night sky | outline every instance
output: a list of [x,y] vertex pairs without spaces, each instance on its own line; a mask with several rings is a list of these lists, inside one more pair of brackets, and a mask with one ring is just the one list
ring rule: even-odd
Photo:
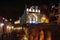
[[0,1],[0,16],[2,16],[6,18],[7,19],[13,18],[11,19],[16,20],[17,20],[19,16],[21,17],[24,12],[25,4],[30,5],[32,5],[37,4],[35,5],[39,4],[37,5],[44,4],[45,3],[49,5],[51,3],[56,4],[56,3],[60,1],[58,0],[38,0],[32,1],[34,0],[20,0],[18,1]]

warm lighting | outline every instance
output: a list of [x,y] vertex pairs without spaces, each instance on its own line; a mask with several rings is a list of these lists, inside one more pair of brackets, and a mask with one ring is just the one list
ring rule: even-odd
[[6,18],[5,21],[8,21]]
[[33,11],[34,12],[35,12],[34,8]]
[[28,39],[25,35],[23,39],[24,40],[28,40]]
[[12,29],[14,29],[14,26],[12,26]]
[[42,19],[43,20],[45,20],[47,18],[43,16]]
[[40,10],[37,11],[40,13]]
[[33,40],[33,36],[31,34],[30,36],[30,40]]
[[0,23],[0,27],[3,27],[4,25],[4,23]]
[[40,40],[44,40],[44,31],[42,29],[40,32]]
[[47,36],[46,40],[51,40],[51,32],[49,31],[47,32]]
[[47,18],[43,17],[42,16],[41,21],[40,23],[44,23],[46,19]]
[[27,11],[29,11],[28,7],[26,10]]
[[8,34],[9,33],[12,31],[12,26],[11,25],[7,25],[7,30],[6,28]]
[[49,21],[44,14],[41,19],[41,23],[49,23]]
[[[40,18],[38,17],[40,17],[40,8],[37,7],[39,6],[35,7],[37,6],[32,6],[26,10],[29,10],[27,11],[29,12],[26,11],[26,23],[28,23],[32,24],[30,23],[35,24],[33,23],[38,24],[40,22]],[[37,20],[39,19],[39,21]]]
[[28,10],[31,12],[31,9]]
[[7,33],[13,32],[12,31],[14,28],[15,27],[11,25],[7,25],[6,29]]
[[47,20],[46,18],[45,23],[49,23],[48,18]]
[[14,28],[14,30],[21,30],[23,28],[21,27],[18,27]]
[[37,12],[38,12],[37,8],[36,11]]
[[7,26],[7,30],[8,28],[10,31],[11,27],[12,26]]
[[38,19],[37,15],[35,14],[31,14],[33,15],[29,16],[29,23],[37,23]]
[[8,21],[7,19],[3,18],[2,17],[3,20]]
[[20,20],[18,20],[13,23],[15,24],[19,24],[20,22]]

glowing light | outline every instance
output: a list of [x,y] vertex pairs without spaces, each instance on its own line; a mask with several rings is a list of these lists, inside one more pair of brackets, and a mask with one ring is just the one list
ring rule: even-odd
[[6,18],[5,21],[8,21]]
[[9,20],[12,21],[12,19]]
[[18,27],[14,28],[14,30],[21,30],[23,28],[21,27]]
[[2,17],[3,20],[8,21],[7,19],[3,18]]
[[4,25],[4,23],[0,23],[0,27],[3,27]]
[[7,30],[7,34],[8,33],[12,32],[12,26],[11,25],[7,25],[6,32]]
[[26,10],[27,11],[29,11],[28,7]]
[[29,16],[29,23],[37,23],[38,19],[36,18],[38,18],[36,14],[33,14]]
[[37,11],[40,13],[40,10]]
[[38,12],[37,8],[36,11],[37,12]]
[[13,23],[15,24],[19,24],[20,22],[20,20],[18,20]]
[[41,23],[49,23],[49,21],[44,14],[41,19]]
[[44,31],[42,29],[40,32],[40,40],[44,40]]
[[46,18],[45,23],[49,23],[48,18],[47,20]]
[[29,40],[28,39],[25,35],[23,39],[25,40]]
[[42,20],[45,20],[46,18],[47,17],[42,17]]
[[51,40],[51,33],[52,32],[48,31],[46,40]]
[[7,26],[7,29],[11,29],[11,26]]
[[12,29],[14,29],[14,26],[12,26]]
[[28,10],[31,12],[31,9]]
[[37,18],[38,18],[36,14],[32,14],[34,15],[36,19],[34,20],[38,21]]

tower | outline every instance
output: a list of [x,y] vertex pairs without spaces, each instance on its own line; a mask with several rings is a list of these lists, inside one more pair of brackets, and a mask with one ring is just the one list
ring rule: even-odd
[[32,6],[28,8],[26,6],[26,23],[32,23],[36,24],[40,22],[40,10],[38,6]]

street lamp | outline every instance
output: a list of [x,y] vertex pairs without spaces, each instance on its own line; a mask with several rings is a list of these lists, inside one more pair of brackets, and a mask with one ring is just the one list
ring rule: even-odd
[[0,27],[3,27],[4,25],[4,23],[0,23]]

